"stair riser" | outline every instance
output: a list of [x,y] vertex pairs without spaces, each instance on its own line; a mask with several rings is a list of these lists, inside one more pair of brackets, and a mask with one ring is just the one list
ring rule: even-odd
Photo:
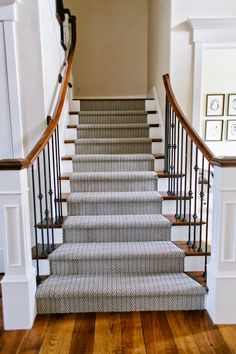
[[[175,215],[176,213],[176,201],[174,200],[163,200],[163,214],[171,214]],[[187,199],[186,204],[186,210],[188,211],[189,206],[189,202]]]
[[149,180],[115,180],[96,180],[86,181],[82,180],[76,181],[71,181],[71,191],[74,192],[116,192],[129,191],[127,192],[134,191],[157,191],[157,180],[158,179],[154,178]]
[[145,161],[111,161],[105,162],[101,161],[93,162],[90,161],[86,162],[73,162],[73,168],[74,172],[100,172],[121,171],[153,171],[154,167],[154,161],[149,161],[151,160]]
[[92,259],[85,259],[60,261],[50,260],[50,266],[51,274],[56,275],[79,275],[83,276],[88,275],[120,274],[140,274],[179,273],[184,271],[184,260],[183,256],[174,258],[172,257],[161,257],[148,255],[141,257],[137,256],[133,258],[123,256],[120,258],[112,258],[106,259],[105,255],[103,259],[96,259],[95,257]]
[[[197,256],[199,257],[193,256],[187,256],[189,257],[185,257],[184,266],[184,270],[185,272],[204,271],[205,269],[204,257],[202,256]],[[39,264],[40,272],[41,275],[49,275],[50,273],[50,269],[49,262],[46,258],[45,260],[39,260]],[[36,262],[37,261],[33,260],[32,264],[36,269]],[[209,263],[211,258],[210,256],[206,259],[208,259],[208,265]]]
[[[94,163],[88,162],[74,162],[74,172],[100,172],[107,171],[105,172],[116,171],[128,171],[126,170],[133,171],[159,171],[163,170],[164,166],[164,160],[160,159],[156,159],[155,161],[138,161],[132,162],[134,161],[124,162],[112,161],[104,163],[102,162],[92,162]],[[61,167],[62,173],[71,173],[73,170],[73,165],[72,161],[62,161]]]
[[101,100],[81,100],[80,103],[80,110],[83,111],[104,111],[108,110],[113,111],[119,111],[126,110],[124,111],[141,110],[145,110],[146,105],[145,104],[145,100],[127,100],[129,99],[123,100],[103,100],[99,99]]
[[67,207],[68,215],[122,215],[129,214],[127,215],[134,214],[162,214],[162,206],[161,202],[148,202],[144,203],[136,202],[124,202],[126,203],[113,202],[103,203],[105,202],[77,203],[72,203],[68,202]]
[[145,137],[148,138],[149,136],[149,128],[143,129],[130,128],[122,129],[112,129],[106,128],[108,129],[78,129],[77,132],[77,137],[78,139],[83,138],[136,138],[140,137],[141,138]]
[[[163,143],[156,142],[143,147],[141,146],[140,145],[137,149],[136,146],[132,146],[132,151],[128,152],[125,144],[122,148],[122,146],[113,146],[110,150],[110,148],[106,146],[98,147],[96,148],[94,145],[91,149],[91,145],[85,145],[82,149],[82,151],[79,147],[76,151],[75,146],[75,144],[65,144],[64,148],[65,150],[65,154],[67,155],[84,154],[122,154],[151,153],[156,154],[163,153]],[[138,144],[141,145],[143,144]]]
[[126,124],[143,124],[147,123],[147,115],[145,114],[143,115],[115,115],[107,116],[103,115],[99,116],[91,115],[92,116],[87,115],[85,116],[79,115],[77,119],[75,124]]
[[159,123],[159,118],[158,114],[152,114],[134,115],[136,114],[130,115],[111,115],[113,116],[105,115],[96,116],[94,115],[90,115],[83,116],[78,114],[74,114],[69,116],[68,124],[78,125],[79,124],[144,124],[146,123],[151,124],[155,124]]
[[138,143],[131,144],[118,143],[115,143],[111,144],[92,144],[94,145],[88,144],[76,144],[75,147],[75,154],[131,154],[148,153],[152,153],[152,148],[151,143],[142,144]]
[[105,227],[97,228],[92,227],[90,228],[79,228],[75,230],[71,229],[65,229],[63,232],[64,236],[63,238],[65,243],[78,243],[101,242],[130,242],[153,241],[159,241],[170,240],[170,228],[157,227],[131,228],[124,228],[126,227],[118,228],[109,228]]
[[185,310],[203,310],[204,308],[205,296],[203,295],[175,296],[148,296],[150,297],[134,296],[131,295],[126,297],[122,296],[98,297],[94,296],[88,297],[82,297],[74,299],[68,298],[55,298],[54,301],[45,301],[45,299],[37,298],[37,314],[56,313],[67,313],[112,312],[148,311]]
[[[159,181],[158,186],[159,190],[163,191],[167,191],[168,189],[168,178],[159,178]],[[182,195],[184,195],[184,178],[179,178],[178,181],[178,192],[180,195],[181,181],[182,183]],[[177,194],[177,178],[175,181],[175,188]]]
[[[142,106],[139,102],[138,104],[138,105],[134,103],[134,100],[124,100],[126,101],[130,101],[129,106],[127,104],[127,102],[122,103],[122,98],[119,102],[118,106],[121,107],[122,104],[124,108],[125,106],[125,110],[129,110],[128,107],[132,107],[131,110],[135,109],[136,110],[140,110],[138,107],[143,107],[141,110],[152,111],[156,110],[156,104],[155,100],[148,99],[144,100],[138,100],[142,102]],[[84,107],[84,105],[82,108],[82,101],[80,100],[71,100],[70,105],[70,110],[73,111],[82,111]],[[97,103],[92,103],[89,107],[91,111],[91,108],[98,107],[96,104]],[[117,108],[117,106],[115,107],[115,103],[111,105],[108,101],[108,106],[105,107],[111,106],[115,108]],[[98,103],[100,107],[101,107],[101,104]],[[108,109],[109,111],[109,108],[106,108],[106,110]],[[91,106],[94,105],[94,107]],[[119,108],[120,109],[122,110],[123,109]]]

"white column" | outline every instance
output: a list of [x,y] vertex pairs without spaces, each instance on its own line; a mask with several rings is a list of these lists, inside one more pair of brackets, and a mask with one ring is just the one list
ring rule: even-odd
[[35,307],[35,294],[36,288],[35,271],[32,266],[31,247],[31,239],[29,221],[30,220],[29,211],[27,169],[20,171],[0,171],[0,177],[1,181],[0,188],[0,209],[1,231],[3,239],[4,253],[5,276],[2,281],[2,287],[4,326],[5,329],[31,329],[36,314]]
[[212,247],[211,260],[208,267],[207,278],[207,284],[209,288],[209,292],[207,296],[207,309],[214,323],[219,324],[236,324],[236,182],[236,168],[225,168],[215,167],[214,174],[213,226],[212,233]]

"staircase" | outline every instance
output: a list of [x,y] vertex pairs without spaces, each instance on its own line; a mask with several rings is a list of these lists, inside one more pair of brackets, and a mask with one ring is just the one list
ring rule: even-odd
[[162,214],[162,197],[158,190],[158,178],[154,168],[155,159],[152,150],[153,141],[160,142],[149,137],[149,127],[145,105],[145,100],[81,100],[77,132],[77,139],[70,139],[65,142],[73,146],[75,154],[67,159],[72,159],[73,172],[70,176],[70,193],[67,198],[67,217],[63,225],[63,244],[49,256],[50,268],[50,276],[38,287],[36,295],[38,313],[104,312],[166,310],[195,310],[204,308],[205,288],[184,273],[184,263],[185,253],[171,242],[171,223]]

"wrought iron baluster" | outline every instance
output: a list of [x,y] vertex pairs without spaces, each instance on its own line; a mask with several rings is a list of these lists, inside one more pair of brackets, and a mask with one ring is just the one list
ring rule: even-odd
[[33,207],[34,228],[35,240],[36,265],[36,279],[39,280],[40,273],[39,272],[39,255],[38,244],[37,225],[37,218],[36,213],[37,215],[36,206],[36,197],[35,184],[34,167],[32,164],[31,168],[32,186]]
[[61,163],[60,146],[59,129],[58,124],[56,129],[57,143],[58,159],[58,163],[59,181],[59,197],[60,199],[59,204],[59,208],[60,212],[59,213],[60,219],[60,223],[64,222],[63,221],[62,208],[62,194],[61,177]]
[[175,188],[174,171],[174,151],[175,153],[174,146],[175,141],[174,138],[175,118],[175,113],[172,109],[172,113],[171,130],[171,162],[170,166],[171,180],[171,193],[169,194],[174,195],[175,193]]
[[181,126],[181,141],[180,164],[180,177],[179,182],[180,180],[180,187],[179,185],[180,190],[179,197],[179,215],[181,220],[183,220],[182,213],[182,209],[183,197],[182,193],[183,173],[183,159],[184,141],[184,130],[182,124]]
[[176,211],[175,218],[178,219],[180,218],[179,211],[179,166],[180,168],[179,164],[180,146],[180,123],[178,119],[177,128],[177,163],[176,180]]
[[204,164],[205,158],[204,160],[204,155],[202,155],[202,170],[201,185],[201,189],[199,194],[200,196],[200,230],[199,241],[198,252],[202,252],[202,234],[203,212],[204,194]]
[[169,172],[169,138],[170,120],[170,105],[167,96],[166,97],[166,101],[165,118],[165,161],[164,172],[167,173]]
[[186,212],[187,196],[187,186],[188,170],[188,135],[186,132],[185,141],[185,172],[184,193],[184,213],[182,221],[186,221]]
[[197,229],[196,230],[197,216],[197,205],[198,187],[198,169],[199,171],[198,162],[198,148],[196,145],[195,150],[195,164],[194,168],[195,174],[195,181],[194,198],[194,212],[193,216],[194,222],[194,235],[192,248],[195,249],[197,249],[196,235]]
[[54,221],[53,216],[53,195],[52,184],[51,167],[50,147],[49,143],[48,142],[47,147],[48,164],[49,178],[49,188],[48,192],[50,201],[50,206],[51,224],[51,237],[52,237],[51,252],[54,248],[54,230],[53,225]]
[[173,130],[174,135],[174,139],[173,150],[174,154],[173,167],[174,165],[173,172],[173,194],[171,195],[175,196],[176,194],[176,159],[177,161],[176,156],[176,152],[177,146],[176,142],[177,134],[177,129],[176,124],[177,126],[177,122],[176,113],[174,116],[174,132]]
[[43,160],[44,178],[44,185],[45,203],[45,215],[46,227],[47,241],[47,245],[46,252],[49,253],[50,251],[49,233],[49,216],[48,201],[48,197],[47,192],[48,194],[47,181],[47,176],[46,163],[45,148],[43,151]]
[[45,253],[44,236],[43,219],[43,202],[42,204],[43,197],[41,185],[41,179],[40,162],[40,157],[38,157],[37,160],[38,179],[38,186],[39,192],[38,196],[40,208],[40,221],[41,231],[42,247],[42,251],[41,252],[43,256]]
[[190,248],[192,246],[191,233],[191,229],[192,213],[191,208],[192,210],[192,200],[193,196],[192,185],[193,164],[193,142],[191,139],[190,150],[190,170],[189,175],[190,173],[189,182],[189,190],[188,194],[189,198],[189,217],[188,238],[187,244]]
[[205,278],[207,274],[207,263],[208,249],[208,245],[209,227],[209,212],[210,194],[210,180],[211,168],[210,163],[208,163],[208,167],[207,184],[207,198],[206,215],[206,228],[205,245],[205,267],[204,274]]
[[58,197],[57,190],[57,176],[56,165],[55,158],[56,160],[55,151],[54,134],[53,133],[51,141],[52,153],[52,160],[53,175],[54,193],[54,198],[55,216],[55,223],[57,224],[59,222],[58,217],[58,205],[57,201]]

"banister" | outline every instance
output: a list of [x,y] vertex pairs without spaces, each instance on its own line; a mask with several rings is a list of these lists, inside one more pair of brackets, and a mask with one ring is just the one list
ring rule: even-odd
[[171,86],[170,81],[169,74],[165,74],[164,76],[163,74],[163,80],[166,92],[166,94],[171,105],[181,124],[182,124],[188,135],[207,159],[209,161],[215,157],[214,155],[201,138],[189,122],[187,118],[180,107],[176,99]]
[[217,166],[222,168],[229,167],[236,167],[236,156],[221,156],[219,157],[215,156],[192,126],[189,122],[179,105],[176,99],[171,86],[170,81],[169,74],[163,75],[163,80],[166,92],[166,94],[171,105],[180,122],[186,131],[188,135],[202,153],[210,163],[213,166]]
[[72,28],[72,38],[71,45],[68,56],[67,61],[65,74],[64,74],[58,99],[51,121],[47,127],[39,140],[25,159],[4,159],[0,160],[0,170],[21,170],[30,167],[39,155],[49,141],[57,126],[61,115],[64,104],[70,77],[74,52],[76,43],[76,17],[71,15],[70,21]]

